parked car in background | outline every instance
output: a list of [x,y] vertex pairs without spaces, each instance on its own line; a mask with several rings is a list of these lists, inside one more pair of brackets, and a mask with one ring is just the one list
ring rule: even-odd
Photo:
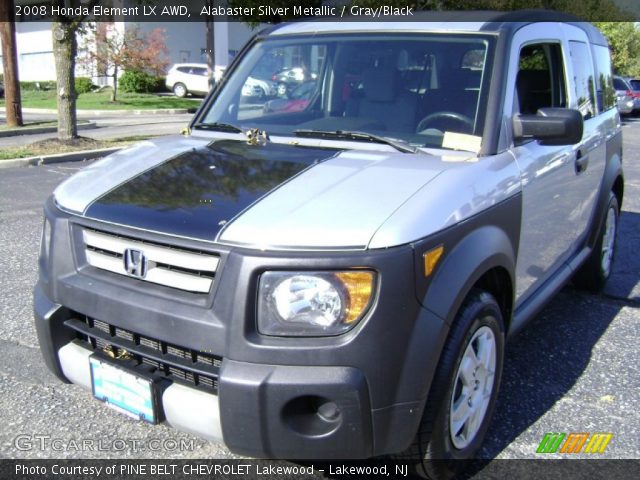
[[4,87],[3,83],[0,83],[0,98],[4,98]]
[[638,114],[640,111],[640,90],[635,90],[630,81],[629,80],[619,76],[613,76],[613,82],[616,93],[617,98],[620,98],[620,96],[626,96],[631,97],[633,101],[633,105],[632,114]]
[[633,113],[634,107],[634,101],[632,96],[626,95],[616,95],[618,111],[619,109],[620,114],[625,116]]
[[175,93],[176,97],[185,97],[190,93],[194,95],[206,95],[209,91],[209,69],[206,63],[177,63],[170,68],[165,82],[168,88]]
[[261,99],[264,99],[268,97],[272,97],[276,95],[276,87],[274,83],[268,81],[249,76],[241,89],[241,96],[246,97]]
[[317,78],[317,74],[310,72],[302,67],[295,67],[291,68],[285,68],[273,74],[272,80],[277,83],[277,94],[280,96],[284,96],[291,90],[306,81]]
[[166,78],[166,86],[173,91],[176,96],[183,97],[190,93],[196,95],[205,95],[210,91],[209,72],[207,64],[199,63],[184,63],[182,64],[174,64],[169,71]]

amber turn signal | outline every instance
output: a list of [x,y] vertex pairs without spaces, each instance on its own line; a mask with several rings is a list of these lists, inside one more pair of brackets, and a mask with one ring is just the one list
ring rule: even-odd
[[374,277],[374,273],[370,271],[347,271],[335,273],[335,275],[342,283],[349,296],[349,300],[344,321],[344,323],[349,324],[359,319],[369,305],[372,293]]
[[441,258],[444,251],[443,245],[438,245],[440,246],[434,248],[423,254],[424,266],[424,273],[425,277],[429,277],[433,272],[437,264]]

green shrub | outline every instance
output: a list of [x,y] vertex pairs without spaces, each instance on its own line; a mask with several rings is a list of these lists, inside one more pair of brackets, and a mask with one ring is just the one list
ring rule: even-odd
[[156,92],[164,92],[168,91],[168,89],[166,85],[166,77],[164,76],[157,76],[159,77],[155,77],[156,83],[155,87],[153,91]]
[[25,91],[48,90],[56,90],[56,81],[21,81],[20,86],[21,90]]
[[75,86],[76,94],[78,95],[91,92],[93,88],[93,86],[91,78],[83,77],[76,77],[75,80]]
[[118,81],[119,88],[124,92],[135,93],[149,93],[155,91],[157,83],[157,79],[156,77],[145,72],[132,70],[129,70],[124,72]]

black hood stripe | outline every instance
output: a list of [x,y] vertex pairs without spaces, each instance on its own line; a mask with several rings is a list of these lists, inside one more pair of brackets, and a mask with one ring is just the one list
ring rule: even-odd
[[253,146],[237,140],[221,140],[204,147],[192,149],[144,172],[103,195],[92,203],[85,212],[85,216],[99,220],[174,235],[212,241],[223,226],[263,196],[312,165],[335,156],[339,151],[335,149],[315,148],[269,143],[263,146]]

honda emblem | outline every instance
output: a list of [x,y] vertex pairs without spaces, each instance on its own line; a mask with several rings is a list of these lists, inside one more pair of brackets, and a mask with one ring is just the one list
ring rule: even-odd
[[143,252],[135,249],[127,248],[124,252],[124,270],[130,275],[139,278],[145,278],[147,271],[147,259]]

